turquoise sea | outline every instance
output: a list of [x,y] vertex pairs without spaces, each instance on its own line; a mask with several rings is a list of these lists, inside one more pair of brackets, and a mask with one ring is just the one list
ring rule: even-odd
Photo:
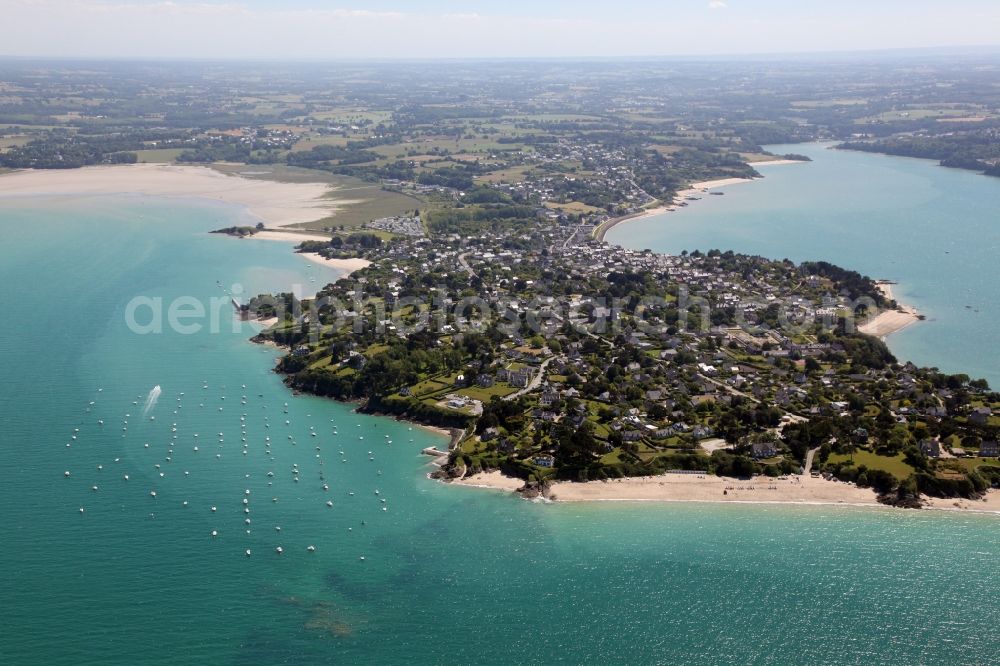
[[[135,334],[124,320],[130,299],[192,297],[207,303],[238,282],[247,293],[333,279],[292,254],[288,244],[223,238],[205,231],[241,221],[235,209],[123,197],[98,199],[12,199],[0,202],[0,294],[5,314],[0,347],[0,664],[285,664],[598,663],[602,664],[995,663],[1000,631],[996,584],[1000,571],[1000,523],[995,516],[846,508],[616,503],[532,504],[494,492],[445,486],[428,480],[420,448],[441,442],[439,436],[391,419],[358,416],[346,405],[289,393],[271,370],[276,352],[249,343],[251,324],[235,332],[225,310],[219,332]],[[156,384],[163,392],[144,417],[144,402]]]
[[931,161],[828,149],[824,144],[768,146],[777,155],[792,152],[808,155],[813,162],[759,167],[764,179],[723,188],[724,196],[704,196],[680,211],[617,226],[608,235],[607,240],[624,246],[670,252],[716,248],[798,261],[825,260],[873,277],[899,281],[893,292],[899,301],[916,306],[928,320],[889,337],[889,346],[898,357],[923,365],[988,379],[993,387],[1000,387],[1000,355],[996,351],[1000,336],[1000,307],[996,306],[1000,277],[1000,180],[968,171],[944,168]]

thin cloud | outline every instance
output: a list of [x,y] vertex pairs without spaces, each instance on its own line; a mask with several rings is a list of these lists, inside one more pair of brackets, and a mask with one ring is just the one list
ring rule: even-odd
[[[155,58],[238,58],[296,60],[351,58],[441,58],[642,56],[765,53],[775,50],[794,52],[904,48],[939,45],[966,46],[997,43],[995,26],[1000,24],[1000,3],[985,3],[981,0],[951,0],[957,10],[943,14],[930,8],[912,12],[903,23],[889,6],[909,0],[886,0],[859,25],[851,13],[796,2],[779,12],[772,8],[778,1],[756,3],[754,12],[741,11],[746,3],[731,6],[732,0],[700,0],[694,3],[658,3],[687,6],[683,11],[669,12],[660,7],[643,14],[607,14],[600,10],[585,10],[565,16],[543,11],[541,1],[515,11],[498,6],[479,12],[475,1],[440,0],[428,8],[396,2],[394,7],[356,0],[264,4],[261,0],[0,0],[5,25],[27,27],[2,33],[0,56]],[[671,25],[671,40],[663,41],[663,25]],[[976,11],[958,12],[957,8],[977,4]],[[829,28],[817,33],[817,23]]]

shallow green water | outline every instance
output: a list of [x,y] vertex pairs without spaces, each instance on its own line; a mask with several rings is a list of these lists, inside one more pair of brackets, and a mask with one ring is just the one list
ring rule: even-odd
[[[420,449],[440,439],[389,419],[363,417],[334,402],[290,394],[271,371],[274,351],[246,343],[253,329],[192,334],[135,335],[125,326],[125,305],[136,295],[209,299],[237,281],[249,292],[307,282],[316,272],[281,243],[239,241],[203,232],[234,221],[229,209],[124,199],[66,201],[16,200],[0,204],[0,292],[6,315],[0,334],[0,516],[0,664],[80,664],[581,663],[988,663],[994,660],[1000,624],[995,582],[1000,571],[1000,522],[995,517],[813,507],[621,504],[536,505],[489,492],[428,482]],[[150,420],[141,417],[144,398],[155,384],[163,388]],[[244,497],[253,523],[246,535]]]
[[705,196],[681,211],[618,226],[608,234],[609,243],[668,252],[715,248],[796,260],[826,260],[874,277],[896,280],[895,297],[916,306],[929,319],[889,337],[890,348],[902,359],[989,379],[992,386],[1000,386],[1000,354],[996,354],[1000,317],[997,296],[1000,283],[1000,179],[938,166],[931,161],[827,149],[823,144],[769,146],[774,153],[802,152],[814,160],[808,164],[761,166],[764,180],[723,188],[724,196]]

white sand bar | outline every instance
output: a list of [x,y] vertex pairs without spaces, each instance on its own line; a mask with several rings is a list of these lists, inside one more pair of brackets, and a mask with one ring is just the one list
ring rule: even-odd
[[316,221],[331,215],[338,202],[324,197],[329,188],[323,183],[283,183],[227,175],[207,167],[153,164],[98,166],[61,170],[23,170],[0,175],[0,197],[23,195],[65,195],[88,196],[131,194],[170,198],[201,199],[242,206],[249,214],[270,226],[290,225]]

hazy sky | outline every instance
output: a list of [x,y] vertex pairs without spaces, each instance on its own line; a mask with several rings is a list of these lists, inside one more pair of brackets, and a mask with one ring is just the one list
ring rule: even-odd
[[443,0],[414,1],[392,0],[233,0],[0,0],[0,56],[212,57],[317,59],[330,58],[605,56],[636,56],[798,52],[948,46],[997,45],[1000,41],[1000,0],[496,0],[492,2]]

